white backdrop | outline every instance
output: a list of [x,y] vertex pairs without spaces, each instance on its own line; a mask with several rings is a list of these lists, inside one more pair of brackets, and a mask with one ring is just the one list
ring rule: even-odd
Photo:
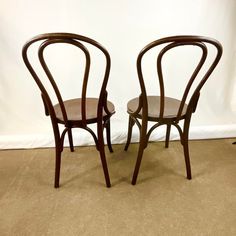
[[[109,0],[49,0],[36,0],[32,1],[26,0],[1,0],[0,15],[0,108],[0,148],[24,148],[54,146],[50,119],[44,115],[44,111],[38,89],[22,61],[21,52],[22,45],[30,38],[41,33],[56,32],[66,32],[75,33],[87,36],[96,40],[106,47],[111,56],[112,64],[110,78],[108,86],[109,98],[116,106],[116,113],[112,119],[112,143],[125,143],[128,117],[126,111],[126,104],[128,100],[140,93],[136,70],[136,59],[139,52],[147,43],[162,37],[183,34],[210,36],[220,41],[224,49],[223,56],[218,66],[202,91],[197,111],[193,117],[190,132],[190,138],[194,139],[203,138],[209,138],[232,137],[236,136],[236,4],[236,0],[144,0],[115,1]],[[75,133],[75,145],[86,145],[93,144],[92,138],[83,131]],[[152,136],[152,140],[162,140],[164,136],[164,130],[160,128]],[[76,85],[66,88],[68,94],[74,94],[76,90]],[[171,90],[176,92],[180,81],[171,84]],[[177,133],[174,129],[171,135],[171,139],[178,139]],[[133,141],[138,141],[138,132],[135,128]],[[148,85],[152,87],[151,80]]]

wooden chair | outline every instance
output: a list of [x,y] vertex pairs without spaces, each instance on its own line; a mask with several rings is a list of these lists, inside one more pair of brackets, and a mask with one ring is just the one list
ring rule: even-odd
[[[189,155],[189,148],[188,144],[189,128],[192,114],[195,112],[200,94],[201,89],[217,65],[222,55],[222,45],[217,41],[211,38],[196,36],[175,36],[164,38],[152,42],[142,49],[137,58],[137,69],[141,92],[140,96],[129,101],[127,105],[127,111],[129,115],[128,135],[125,150],[127,150],[131,140],[132,128],[136,123],[140,131],[140,137],[138,154],[132,180],[132,185],[136,184],[138,174],[141,163],[144,150],[147,147],[149,138],[153,130],[162,125],[167,125],[166,134],[165,147],[167,148],[169,144],[169,140],[171,125],[176,127],[180,135],[180,139],[183,146],[187,174],[187,178],[191,180],[191,169]],[[174,48],[183,46],[193,46],[199,48],[201,52],[201,57],[186,86],[181,100],[166,96],[162,69],[162,60],[165,53]],[[161,47],[160,51],[157,56],[157,72],[159,80],[160,96],[148,96],[146,91],[143,73],[143,65],[142,60],[144,56],[151,49],[157,48],[157,46]],[[211,61],[209,66],[192,93],[189,93],[193,83],[206,61],[206,58],[209,58],[208,49],[213,46],[216,51],[215,58],[210,57]],[[148,131],[148,121],[155,122],[155,123]],[[182,129],[179,124],[182,119],[184,123]],[[189,99],[188,105],[186,102],[188,97]]]
[[[90,38],[75,34],[65,33],[49,33],[36,36],[24,44],[22,51],[23,61],[34,79],[40,90],[45,108],[45,114],[50,116],[54,133],[56,158],[55,161],[55,178],[54,187],[58,189],[59,185],[61,158],[61,154],[63,150],[64,142],[64,138],[67,132],[71,151],[73,152],[74,150],[72,134],[72,128],[81,128],[88,131],[92,136],[95,142],[97,150],[99,151],[107,187],[111,186],[104,148],[103,130],[106,129],[107,142],[110,152],[113,152],[110,139],[110,117],[114,114],[115,110],[114,105],[107,100],[107,93],[106,88],[109,75],[111,62],[109,53],[102,45]],[[85,62],[84,77],[82,83],[81,97],[78,89],[78,98],[66,100],[64,100],[50,70],[49,69],[44,57],[44,49],[53,44],[67,44],[75,46],[76,50],[80,51],[84,54],[86,63]],[[86,45],[90,45],[100,52],[100,56],[105,58],[104,76],[99,97],[95,98],[88,97],[86,96],[90,67],[90,53]],[[57,99],[57,104],[53,104],[51,94],[50,94],[33,67],[29,59],[28,52],[30,46],[38,42],[39,40],[41,43],[38,47],[38,57],[41,65],[49,80]],[[93,123],[97,123],[97,136],[88,125]],[[58,125],[63,125],[65,129],[61,133]]]

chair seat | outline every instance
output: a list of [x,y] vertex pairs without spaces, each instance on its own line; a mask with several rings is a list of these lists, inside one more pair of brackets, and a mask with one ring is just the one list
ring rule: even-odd
[[[68,121],[73,122],[77,122],[82,120],[81,103],[82,99],[78,98],[77,99],[73,99],[64,101],[64,104],[67,114]],[[96,98],[86,98],[86,117],[87,123],[91,123],[96,122],[97,118],[97,113],[98,99]],[[64,123],[64,121],[60,106],[61,105],[57,104],[54,107],[57,119],[60,121],[58,122]],[[107,107],[109,111],[111,114],[115,113],[115,108],[113,104],[109,101],[107,101]],[[108,115],[104,110],[103,112],[103,116],[105,117]]]
[[[164,104],[165,102],[164,108],[165,106],[163,118],[168,119],[175,119],[177,116],[178,111],[181,101],[173,98],[167,97],[165,97]],[[147,96],[148,104],[148,120],[152,120],[154,121],[158,120],[160,111],[160,97],[158,96]],[[134,113],[137,109],[139,104],[139,97],[136,97],[128,102],[127,107],[129,115],[130,114]],[[181,115],[181,119],[183,118],[186,113],[187,108],[187,104],[184,104],[183,110]],[[142,118],[142,109],[137,116],[138,118]]]

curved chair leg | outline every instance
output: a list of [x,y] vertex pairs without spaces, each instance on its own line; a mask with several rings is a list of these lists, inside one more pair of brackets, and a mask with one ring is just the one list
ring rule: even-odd
[[104,173],[106,184],[106,185],[108,188],[111,187],[110,179],[107,165],[105,153],[104,146],[103,144],[103,148],[101,145],[99,148],[100,150],[99,151],[101,160]]
[[56,121],[52,116],[51,119],[53,129],[55,144],[55,173],[54,186],[55,188],[59,188],[60,177],[61,159],[61,154],[63,150],[63,145],[64,135],[65,129],[63,132],[61,137],[58,125]]
[[61,147],[58,145],[56,145],[56,150],[55,154],[56,152],[55,163],[55,175],[54,186],[55,188],[59,188],[60,175],[61,159],[61,152],[62,154]]
[[74,152],[73,139],[72,135],[72,131],[70,127],[68,130],[68,136],[70,148],[71,152]]
[[138,155],[134,171],[132,181],[132,185],[135,185],[137,180],[138,175],[141,163],[144,150],[145,149],[144,144],[140,143],[138,154]]
[[103,128],[101,123],[98,123],[97,131],[98,137],[98,147],[100,155],[100,157],[103,169],[105,179],[106,183],[106,185],[108,188],[111,187],[110,179],[107,165],[105,153],[104,141],[103,134]]
[[110,127],[110,119],[108,119],[106,123],[106,130],[107,144],[110,152],[113,153],[113,151],[111,143],[111,136],[110,132],[111,134]]
[[130,143],[131,142],[132,130],[133,127],[135,122],[134,121],[131,117],[132,116],[129,116],[128,131],[127,140],[124,150],[127,151]]
[[190,118],[188,119],[186,119],[184,125],[183,138],[182,142],[184,151],[185,161],[186,166],[187,178],[188,179],[190,180],[192,178],[191,173],[191,167],[189,155],[189,149],[188,140],[189,132]]
[[146,148],[147,144],[147,138],[146,134],[147,128],[147,124],[148,123],[144,122],[143,121],[142,126],[140,137],[140,141],[138,153],[137,159],[133,175],[132,181],[132,185],[135,185],[137,180],[138,175],[141,163],[144,150]]
[[170,147],[169,146],[169,138],[170,136],[171,124],[167,124],[166,134],[165,147],[166,148]]

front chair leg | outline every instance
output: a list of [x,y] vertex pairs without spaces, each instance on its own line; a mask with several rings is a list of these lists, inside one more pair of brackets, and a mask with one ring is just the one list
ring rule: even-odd
[[169,146],[169,140],[170,136],[171,124],[167,124],[166,134],[165,147],[166,148],[170,147]]
[[59,188],[60,176],[61,160],[61,155],[62,151],[61,147],[57,144],[56,143],[56,148],[55,152],[56,156],[55,157],[55,175],[54,186],[55,188]]
[[188,143],[189,139],[188,141],[189,132],[190,118],[188,119],[186,119],[184,125],[183,138],[182,143],[184,151],[185,161],[186,166],[187,178],[188,179],[190,180],[192,178],[191,171],[191,167],[189,155],[189,145]]
[[192,179],[191,170],[191,168],[189,156],[189,151],[188,140],[187,140],[185,141],[184,142],[183,146],[184,150],[185,162],[186,165],[187,179],[190,179],[188,180]]
[[105,154],[104,145],[104,143],[102,147],[102,144],[100,144],[99,147],[99,151],[102,165],[105,179],[106,183],[106,185],[108,188],[111,187],[110,179],[108,170]]
[[106,130],[107,144],[110,152],[113,153],[113,151],[111,143],[111,137],[110,124],[110,120],[109,118],[106,122],[106,127],[105,125],[106,128]]
[[68,136],[70,148],[71,152],[74,152],[73,139],[72,133],[72,129],[70,127],[68,130]]
[[106,183],[106,185],[108,188],[111,187],[110,179],[109,174],[109,173],[106,160],[105,151],[104,143],[103,130],[103,126],[102,122],[98,122],[97,128],[98,142],[98,150],[100,154],[100,157],[103,169],[105,179]]
[[124,150],[127,151],[130,143],[131,142],[132,130],[133,127],[135,122],[134,121],[130,115],[129,116],[128,131],[127,140]]
[[133,175],[132,181],[132,185],[135,185],[137,180],[138,175],[141,163],[144,150],[147,146],[147,137],[146,133],[147,129],[147,124],[146,122],[142,122],[142,126],[140,136],[140,140],[138,154],[136,163]]
[[139,148],[137,159],[133,175],[132,181],[132,185],[135,185],[137,180],[138,175],[141,163],[144,150],[145,149],[144,144],[140,143]]

